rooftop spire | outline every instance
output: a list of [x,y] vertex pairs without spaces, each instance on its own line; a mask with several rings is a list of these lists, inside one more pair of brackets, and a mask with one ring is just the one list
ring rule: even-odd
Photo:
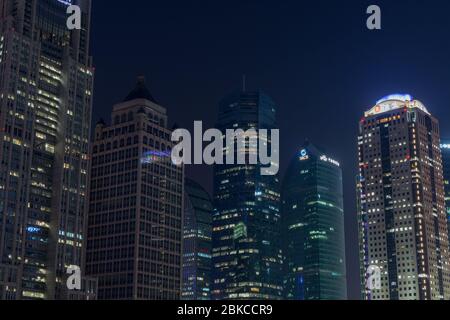
[[151,94],[146,85],[145,76],[141,75],[137,77],[137,82],[135,87],[128,95],[124,100],[124,102],[125,102],[137,99],[143,99],[148,100],[154,103],[158,103],[156,101]]

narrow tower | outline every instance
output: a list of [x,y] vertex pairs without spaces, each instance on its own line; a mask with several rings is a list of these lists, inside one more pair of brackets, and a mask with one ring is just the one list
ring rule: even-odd
[[212,200],[207,191],[202,188],[198,183],[190,179],[185,179],[185,199],[183,231],[183,254],[182,295],[182,300],[211,300],[211,295],[212,252],[212,221],[213,207]]
[[442,141],[441,146],[443,163],[444,179],[445,198],[446,206],[446,210],[448,222],[449,238],[450,236],[450,141],[446,140],[448,141]]
[[[214,277],[212,299],[278,299],[282,297],[282,261],[280,237],[280,200],[279,181],[277,176],[261,176],[260,165],[234,164],[236,165],[216,165],[214,169],[214,203],[215,211],[213,217],[213,251]],[[245,131],[252,129],[275,129],[275,120],[276,106],[270,97],[261,92],[251,92],[247,91],[233,94],[223,99],[220,104],[219,117],[217,126],[225,135],[226,129],[241,130],[245,136]],[[239,151],[248,155],[257,151],[254,145],[248,142],[239,146]],[[271,143],[270,138],[267,143]]]
[[385,300],[446,300],[450,299],[449,270],[450,259],[444,191],[444,184],[440,142],[439,124],[422,103],[413,99],[408,95],[392,95],[379,100],[374,107],[366,112],[360,123],[358,142],[359,146],[358,208],[361,268],[363,295],[364,299]]
[[282,195],[282,225],[283,251],[285,258],[284,268],[285,290],[285,298],[291,300],[345,300],[347,296],[345,250],[342,172],[339,162],[307,142],[292,161],[283,182]]
[[71,2],[80,6],[82,13],[82,29],[70,31],[66,27],[68,1],[48,0],[0,0],[0,206],[2,213],[0,217],[0,299],[69,299],[71,294],[66,287],[67,269],[73,265],[84,271],[82,263],[88,179],[88,161],[93,85],[93,70],[89,50],[90,12],[91,0],[76,0]]

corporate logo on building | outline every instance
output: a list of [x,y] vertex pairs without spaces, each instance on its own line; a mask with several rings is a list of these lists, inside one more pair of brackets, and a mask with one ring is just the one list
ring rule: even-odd
[[[340,163],[332,158],[325,155],[321,155],[319,158],[320,161],[329,163],[335,166],[340,167]],[[310,157],[309,153],[307,149],[302,149],[300,152],[299,160],[302,161],[306,161],[310,159]]]

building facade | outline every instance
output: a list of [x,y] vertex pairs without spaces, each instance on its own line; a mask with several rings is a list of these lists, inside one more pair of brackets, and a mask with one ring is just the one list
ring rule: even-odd
[[442,141],[441,146],[443,164],[444,178],[445,199],[446,205],[446,211],[448,223],[448,228],[449,236],[450,238],[450,141]]
[[183,232],[183,253],[182,300],[211,300],[211,295],[212,250],[212,221],[213,207],[212,200],[208,193],[197,183],[190,179],[185,179],[185,198]]
[[92,154],[86,261],[87,273],[98,279],[98,299],[173,300],[180,299],[182,255],[182,229],[184,176],[183,167],[173,165],[171,159],[171,132],[167,124],[168,119],[166,110],[153,99],[141,76],[136,86],[123,102],[114,106],[110,126],[101,121],[96,126]]
[[449,265],[450,261],[444,191],[444,183],[438,122],[429,112],[423,104],[407,95],[392,95],[378,101],[374,107],[366,112],[360,123],[358,142],[359,146],[359,175],[357,184],[361,274],[364,299],[379,300],[429,300],[450,299],[449,274]]
[[66,287],[67,267],[74,265],[82,267],[88,180],[88,158],[92,102],[93,74],[92,62],[89,56],[90,0],[72,1],[82,9],[82,29],[69,31],[66,26],[68,2],[55,0],[0,0],[0,218],[0,299],[68,299]]
[[291,162],[283,182],[282,193],[282,229],[284,261],[285,287],[285,298],[289,300],[345,300],[347,296],[345,246],[343,196],[342,170],[338,162],[318,149],[313,145],[307,142]]
[[[280,299],[282,295],[282,259],[280,237],[280,200],[279,181],[277,176],[261,176],[260,165],[216,165],[214,169],[214,205],[215,211],[213,217],[213,284],[212,299]],[[244,131],[251,129],[271,129],[275,128],[276,105],[268,96],[261,92],[238,92],[223,99],[220,104],[218,122],[216,127],[224,133],[228,129],[240,129]],[[240,151],[247,155],[258,151],[248,142],[243,146],[239,146]],[[269,137],[267,144],[271,143]],[[232,151],[227,149],[226,153]]]

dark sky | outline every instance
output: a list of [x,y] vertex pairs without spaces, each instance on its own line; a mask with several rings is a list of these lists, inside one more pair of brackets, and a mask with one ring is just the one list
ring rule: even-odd
[[[272,97],[278,105],[278,120],[281,136],[282,172],[286,169],[289,161],[306,138],[322,146],[343,164],[344,178],[349,298],[359,298],[359,280],[355,192],[357,125],[364,111],[372,107],[379,98],[392,93],[408,93],[421,100],[441,122],[442,137],[450,137],[450,3],[446,1],[314,0],[307,1],[291,0],[243,0],[153,1],[149,0],[105,1],[94,0],[93,11],[92,51],[96,69],[94,122],[101,116],[108,120],[112,105],[122,100],[134,85],[136,76],[143,74],[153,95],[169,112],[170,121],[178,123],[180,127],[191,128],[194,120],[203,120],[206,126],[213,127],[217,114],[217,104],[220,98],[240,87],[242,74],[247,74],[247,90],[260,88]],[[366,27],[366,8],[372,4],[380,5],[382,12],[382,31],[369,31]],[[189,174],[210,190],[212,182],[211,168],[195,167],[188,170]]]

